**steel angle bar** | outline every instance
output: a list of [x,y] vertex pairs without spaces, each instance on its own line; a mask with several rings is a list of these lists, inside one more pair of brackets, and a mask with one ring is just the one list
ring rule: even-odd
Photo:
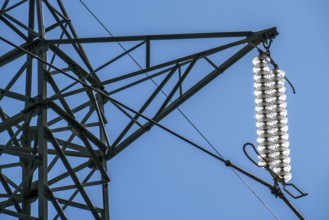
[[70,131],[71,129],[71,127],[70,126],[66,126],[64,127],[59,127],[51,129],[49,130],[53,133],[54,133],[66,131]]
[[[69,138],[65,142],[57,139],[59,144],[63,143],[63,150],[65,150],[67,148],[71,148],[78,151],[85,153],[88,153],[87,149],[85,147],[75,144],[71,143],[72,141],[76,136],[76,134],[74,133],[72,133]],[[91,110],[89,110],[80,123],[83,124],[88,120],[91,115],[93,111]],[[49,165],[48,169],[48,173],[51,170],[59,158],[57,155],[51,162]],[[80,106],[76,107],[79,108],[79,107]]]
[[78,135],[82,133],[79,132],[83,132],[85,136],[86,137],[92,142],[100,149],[103,151],[104,151],[108,150],[107,146],[103,143],[89,131],[81,124],[77,121],[71,116],[62,109],[59,106],[52,102],[51,102],[48,104],[50,108],[69,123],[71,127],[78,131],[79,131]]
[[47,188],[47,197],[52,203],[55,209],[61,218],[62,220],[66,220],[68,219],[58,201],[55,197],[52,191],[48,186]]
[[[46,196],[46,188],[48,184],[48,172],[47,168],[48,162],[48,158],[47,154],[48,144],[46,139],[44,130],[47,125],[48,117],[47,111],[47,107],[42,104],[38,110],[37,123],[37,139],[35,142],[37,146],[36,151],[39,159],[38,163],[38,173],[37,190],[38,217],[42,219],[47,220],[48,218],[48,202]],[[45,73],[47,66],[40,60],[47,60],[47,48],[38,48],[38,53],[37,57],[39,58],[37,62],[37,91],[41,103],[47,98],[47,85]],[[42,0],[35,1],[36,7],[36,14],[37,18],[38,34],[41,39],[45,39],[44,21],[44,17],[43,4]],[[31,183],[31,178],[29,183]]]
[[203,56],[203,57],[210,65],[214,67],[214,69],[217,69],[218,67],[215,63],[208,58],[208,56]]
[[[50,186],[70,176],[69,172],[65,171],[67,172],[64,172],[53,178],[49,180],[48,181],[48,186]],[[87,161],[71,169],[75,172],[76,173],[86,168],[91,166],[92,162],[90,160],[88,161]]]
[[105,63],[99,67],[94,70],[94,72],[97,72],[109,65],[126,55],[135,50],[144,44],[145,44],[145,41],[142,41],[142,42],[136,45],[122,53],[109,61]]
[[61,146],[66,148],[69,148],[76,151],[86,153],[88,152],[84,146],[73,143],[70,143],[69,139],[68,141],[66,141],[56,138],[57,143]]
[[101,220],[101,219],[94,205],[86,192],[79,179],[76,175],[74,171],[64,153],[56,141],[56,140],[49,130],[46,131],[49,140],[53,145],[55,149],[58,153],[60,158],[67,170],[70,176],[75,184],[79,190],[80,193],[87,205],[88,209],[89,210],[90,210],[93,215],[95,219],[97,219]]
[[[9,196],[10,197],[11,197],[13,193],[6,179],[0,170],[0,181],[2,184],[6,192]],[[12,202],[13,200],[13,204],[17,212],[21,213],[22,211],[22,210],[17,201],[15,197],[13,197]]]
[[[77,32],[75,30],[74,26],[72,24],[68,14],[61,0],[58,0],[57,2],[61,10],[65,17],[69,19],[68,22],[68,26],[72,33],[75,40],[79,39]],[[81,58],[82,59],[89,70],[90,72],[94,72],[88,57],[85,52],[84,48],[83,48],[82,44],[78,43],[77,44],[80,50],[76,52],[78,52]],[[94,76],[98,79],[96,80],[99,80],[97,76]]]
[[[51,76],[61,73],[61,72],[54,70],[54,71],[49,72],[49,73]],[[71,69],[70,67],[69,67],[65,67],[67,68],[61,68],[61,71],[67,72],[72,70]],[[51,65],[53,63],[53,59],[51,63],[50,61]],[[54,55],[55,58],[56,56],[56,54],[52,54]]]
[[[3,11],[5,10],[9,2],[9,0],[5,0],[1,8],[1,11]],[[3,12],[0,12],[0,13],[1,14]]]
[[[26,69],[26,73],[25,78],[26,78],[25,85],[25,95],[29,97],[32,97],[32,92],[33,64],[33,57],[29,55],[27,55],[27,61],[29,64]],[[35,27],[36,12],[35,5],[35,0],[30,0],[29,3],[28,21],[28,25],[30,29],[34,29]],[[27,128],[23,130],[23,147],[29,148],[31,143],[28,139],[29,139],[29,129],[30,123],[27,123]],[[24,213],[29,214],[30,214],[31,202],[30,200],[25,200],[25,198],[22,202],[22,208]],[[24,185],[22,190],[24,195],[26,195],[30,193],[32,179],[31,177],[27,184]],[[34,166],[33,162],[29,161],[26,166],[23,166],[22,175],[23,177],[28,173],[31,166]],[[35,37],[32,33],[28,33],[28,41],[32,41]],[[26,102],[25,107],[27,107],[31,104]],[[36,145],[35,148],[33,149],[36,149]]]
[[296,215],[300,220],[304,220],[305,218],[303,216],[295,206],[287,199],[283,193],[281,193],[279,194],[279,198],[281,198],[286,204]]
[[16,217],[20,219],[29,220],[39,220],[37,219],[39,218],[35,217],[21,213],[13,211],[6,209],[2,209],[0,212],[1,213],[3,213],[11,216]]
[[108,95],[111,95],[121,91],[129,88],[144,82],[148,80],[150,80],[154,78],[164,74],[174,69],[176,65],[172,67],[166,69],[153,74],[147,74],[149,75],[141,79],[116,89],[108,92]]
[[18,2],[15,4],[7,8],[6,8],[9,1],[10,0],[6,0],[3,5],[1,11],[7,12],[13,9],[26,2],[27,1],[29,0],[22,0],[19,2]]
[[[71,34],[69,32],[67,27],[62,24],[61,25],[60,18],[56,15],[58,15],[54,9],[47,0],[45,3],[47,6],[50,12],[53,16],[54,18],[60,26],[62,30],[68,39],[76,39],[77,37],[77,35],[73,27],[70,22],[70,20],[68,17],[68,16],[64,10],[63,12],[64,8],[62,6],[61,9],[64,15],[68,25],[71,31]],[[84,63],[91,72],[92,72],[92,68],[90,63],[81,45],[74,43],[72,45],[79,56]],[[58,3],[60,4],[59,0]],[[71,36],[72,33],[73,36]]]
[[[50,63],[53,64],[55,60],[56,56],[55,52],[54,54],[53,52],[51,59],[50,58]],[[55,71],[57,70],[53,71],[50,71],[51,67],[49,66],[48,65],[48,70],[50,73],[51,74],[56,74],[60,72]],[[63,30],[62,31],[59,38],[62,39],[63,39],[63,38],[65,34]],[[69,71],[72,69],[69,67],[65,67],[67,68],[62,68],[63,71]],[[62,24],[60,23],[56,23],[60,26]],[[67,26],[67,22],[64,26],[66,28]],[[59,47],[59,45],[55,45],[55,47]],[[47,28],[46,31],[47,33]]]
[[30,118],[26,119],[23,123],[10,138],[8,141],[5,146],[7,147],[12,146],[11,144],[16,142],[18,140],[17,137],[19,134],[20,133],[21,133],[25,126],[30,122]]
[[[101,89],[105,89],[104,88],[101,84],[100,86],[100,81],[96,76],[95,74],[90,74],[85,70],[76,62],[63,51],[61,50],[57,47],[53,45],[52,44],[49,48],[60,58],[69,65],[74,73],[79,77],[83,79],[85,79],[90,83],[94,85],[99,85],[97,86]],[[54,68],[54,66],[52,65],[48,65],[52,67],[56,70],[62,73],[64,72],[62,70],[61,72],[58,68]]]
[[3,150],[7,149],[6,148],[10,150],[19,152],[26,153],[30,154],[35,153],[33,149],[20,146],[12,146],[0,145],[0,149]]
[[174,95],[181,86],[183,82],[188,75],[191,71],[194,66],[198,60],[197,56],[189,65],[183,74],[179,79],[169,94],[166,98],[164,102],[161,106],[156,114],[155,114],[154,119],[156,122],[158,117],[168,104],[171,100]]
[[144,126],[139,122],[133,118],[134,117],[130,115],[127,110],[116,103],[114,102],[110,102],[119,110],[130,119],[134,121],[134,123],[136,123],[141,129],[143,128],[144,130]]
[[94,107],[96,111],[100,124],[100,127],[101,131],[104,135],[104,142],[107,146],[107,148],[111,148],[107,133],[105,126],[105,123],[106,119],[104,114],[103,111],[100,110],[99,104],[95,94],[94,91],[90,90],[89,90],[86,92],[91,94],[89,95],[93,98],[91,100],[94,105]]
[[[110,181],[110,178],[107,172],[101,162],[101,161],[101,157],[102,156],[98,155],[98,151],[96,154],[96,152],[92,147],[87,139],[83,133],[78,137],[82,140],[86,147],[90,155],[92,160],[95,164],[97,168],[100,172],[103,180],[106,182]],[[103,157],[105,156],[103,155],[102,155]],[[103,159],[105,159],[106,158],[102,158]]]
[[[28,17],[29,15],[28,22],[28,26],[30,29],[34,29],[35,25],[35,0],[30,0],[29,3],[29,12]],[[31,42],[35,37],[32,33],[28,33],[28,37]]]
[[[103,184],[101,185],[102,189],[102,196],[103,212],[101,213],[102,219],[106,220],[110,220],[110,215],[109,192],[109,186],[108,182],[104,182],[103,178],[102,180]],[[107,171],[107,162],[106,158],[103,158],[102,163],[103,166],[106,171]],[[101,139],[102,141],[102,136]]]
[[[7,120],[8,117],[7,116],[4,111],[3,111],[1,107],[0,108],[0,117],[2,120],[3,121]],[[12,127],[8,127],[7,130],[8,133],[10,137],[12,137],[16,134],[15,133]],[[17,146],[19,146],[20,145],[18,140],[16,139],[18,138],[14,138],[13,143]]]
[[[66,185],[68,186],[55,187],[51,189],[53,192],[60,191],[70,190],[73,189],[77,189],[77,186],[75,185]],[[95,181],[83,183],[82,184],[83,187],[86,187],[98,185],[102,185],[103,183],[103,181],[99,180],[101,181]]]
[[87,123],[83,125],[86,127],[97,127],[98,126],[99,128],[100,124],[99,122],[93,122],[91,123]]
[[[20,190],[25,183],[33,174],[37,168],[38,167],[34,167],[22,181],[15,189],[15,190],[6,201],[2,202],[1,201],[0,208],[0,213],[1,213],[3,209],[11,205],[12,200],[14,200],[16,195]],[[7,181],[8,183],[8,180]]]
[[[17,72],[15,75],[10,81],[4,89],[6,90],[10,90],[12,87],[17,81],[22,74],[25,70],[27,68],[30,66],[31,66],[31,59],[28,59],[21,67]],[[4,95],[0,94],[0,101],[2,100],[3,96]]]
[[[66,156],[75,157],[82,157],[89,158],[91,157],[89,153],[80,152],[74,151],[69,151],[65,150],[67,151],[62,151],[64,152]],[[47,151],[49,155],[58,155],[57,151],[52,149],[48,149],[48,151]]]
[[10,28],[19,36],[26,41],[28,40],[28,37],[15,26],[6,19],[5,17],[1,16],[0,15],[0,20],[4,22],[2,23],[4,23]]
[[[182,67],[181,69],[182,65],[179,65],[178,72],[178,79],[181,79],[182,77]],[[180,98],[182,96],[183,92],[183,88],[182,83],[179,87]]]
[[150,68],[151,62],[151,43],[149,38],[147,38],[146,41],[146,56],[145,54],[146,60],[145,66],[146,70],[148,68]]
[[34,109],[25,109],[28,111],[24,112],[23,111],[9,118],[8,118],[4,121],[0,123],[0,133],[6,130],[11,127],[16,125],[25,120],[29,119],[31,117],[36,115],[37,114],[34,110],[33,112]]
[[[8,177],[4,174],[2,175],[4,176],[6,180],[9,185],[16,189],[18,188],[18,185],[15,183]],[[21,189],[18,190],[21,192]]]
[[[178,67],[178,65],[175,65],[167,75],[157,87],[155,90],[138,111],[141,115],[151,103],[154,99],[159,93],[162,89],[167,83],[176,71]],[[139,117],[140,116],[136,114],[133,119],[134,120],[131,120],[121,133],[113,143],[113,147],[115,147],[129,130],[138,119]]]
[[[54,159],[53,157],[53,160],[49,163],[48,168],[48,174],[51,170],[55,165],[59,159],[59,157],[57,154]],[[68,140],[64,142],[68,144],[72,144],[71,143],[76,136],[74,133],[68,138]],[[63,146],[62,144],[62,149],[65,150],[67,150],[65,149],[69,147],[65,144]],[[58,139],[55,140],[58,141]]]
[[58,26],[59,28],[62,24],[66,24],[67,21],[63,19],[61,20],[59,21],[61,22],[57,22],[51,25],[46,28],[45,29],[46,34],[47,33],[57,28]]
[[31,34],[36,37],[41,38],[41,35],[33,30],[33,29],[30,28],[13,17],[8,14],[9,13],[4,12],[1,14],[19,26],[27,31],[28,31],[29,34]]
[[[60,92],[60,90],[57,85],[53,78],[48,71],[47,73],[46,71],[47,76],[47,80],[50,85],[53,89],[55,93],[55,94],[59,94]],[[65,99],[63,97],[59,97],[59,100],[63,107],[66,111],[67,112],[72,116],[73,116],[73,113]]]
[[22,162],[15,162],[17,163],[12,163],[4,164],[0,165],[0,170],[3,169],[11,168],[15,167],[22,166]]
[[19,93],[13,92],[12,91],[0,88],[0,92],[2,96],[5,96],[19,101],[28,102],[32,102],[34,99],[31,98]]
[[[63,204],[62,209],[65,210],[70,204],[76,196],[78,194],[79,190],[77,188],[72,194],[69,199],[61,202]],[[83,184],[87,183],[91,177],[92,177],[96,170],[94,169],[93,168],[85,178],[82,183]],[[54,218],[54,220],[55,220],[59,217],[58,213]],[[98,208],[95,209],[99,210]]]
[[[86,102],[78,106],[73,109],[72,110],[73,113],[76,113],[82,110],[91,106],[91,101],[86,101]],[[59,116],[55,118],[48,122],[48,127],[52,126],[53,125],[62,120],[63,120],[61,116]],[[55,95],[51,97],[46,100],[52,101],[55,100],[57,100],[53,98],[57,95]]]
[[[105,125],[104,121],[106,120],[105,117],[101,111],[100,111],[98,102],[95,96],[94,91],[90,90],[86,90],[86,92],[90,99],[96,111],[98,117],[101,124],[101,126],[100,127],[103,133],[107,135],[105,137],[105,141],[106,143],[108,148],[110,147],[110,143],[108,139],[107,133],[105,129]],[[82,75],[81,74],[81,72],[79,68],[75,70],[78,76]],[[79,77],[80,79],[82,82],[86,82],[84,80],[84,77]],[[85,84],[82,84],[84,88],[85,86],[86,88]]]
[[10,155],[19,157],[27,159],[32,160],[36,159],[36,156],[28,152],[24,152],[22,149],[24,148],[16,148],[1,146],[0,144],[0,155],[4,153]]
[[[84,88],[80,88],[80,89],[73,90],[69,92],[64,93],[61,91],[48,98],[49,101],[54,101],[61,98],[65,98],[71,96],[84,92],[85,92],[89,89],[85,87]],[[89,101],[89,106],[91,105],[91,101]]]
[[[30,52],[41,46],[43,46],[42,41],[38,39],[35,40],[30,42],[27,42],[19,46],[15,45],[11,43],[10,45],[15,47],[16,48],[6,53],[0,57],[0,67],[1,67],[26,54],[26,51]],[[8,43],[9,41],[5,39],[2,37],[0,37],[0,39]],[[32,52],[31,54],[33,55]]]
[[84,43],[97,43],[114,42],[137,41],[144,41],[151,40],[149,41],[162,40],[169,40],[192,39],[215,38],[243,37],[249,37],[255,33],[247,30],[246,32],[222,32],[202,33],[180,34],[176,34],[154,35],[150,35],[128,36],[105,37],[97,37],[73,39],[64,39],[60,40],[56,39],[50,39],[46,42],[51,45],[56,44],[61,44]]
[[46,4],[49,10],[52,10],[50,11],[54,12],[63,19],[67,22],[71,21],[70,20],[69,18],[65,16],[65,15],[50,4],[49,5],[48,1],[46,1]]
[[[87,205],[72,201],[70,201],[60,198],[56,198],[59,203],[64,204],[69,204],[69,206],[74,207],[81,209],[82,209],[86,210],[91,211],[90,207]],[[95,209],[97,212],[101,214],[103,211],[103,209],[96,207],[95,208]],[[98,217],[94,219],[99,219],[101,220],[101,217]]]

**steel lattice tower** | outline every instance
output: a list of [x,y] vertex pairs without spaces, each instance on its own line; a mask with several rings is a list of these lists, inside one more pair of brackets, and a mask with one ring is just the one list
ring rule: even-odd
[[[23,219],[67,218],[65,213],[67,208],[87,211],[95,219],[110,219],[109,206],[108,183],[110,179],[107,169],[106,163],[146,132],[153,126],[213,80],[263,41],[274,37],[278,34],[275,28],[254,32],[231,32],[135,36],[79,38],[62,1],[34,0],[13,1],[5,0],[0,7],[1,42],[0,73],[0,195],[0,213]],[[201,39],[207,38],[232,39],[230,43],[221,44],[216,47],[157,64],[152,63],[153,52],[152,45],[170,40]],[[118,42],[131,42],[136,44],[127,50],[114,56],[98,68],[94,68],[90,57],[84,48],[88,45],[112,44]],[[159,81],[158,86],[148,88],[145,97],[138,107],[130,108],[130,104],[118,94],[137,86],[143,85],[153,79]],[[100,72],[113,71],[111,68],[136,50],[145,63],[141,69],[104,75]],[[112,119],[104,117],[107,109],[112,109],[125,117],[124,126],[108,131],[107,121]],[[212,60],[212,56],[233,48],[238,49],[220,62]],[[103,198],[95,205],[90,197],[91,190]],[[56,211],[57,216],[48,216],[50,207]],[[198,68],[199,75],[193,75],[194,68]],[[163,89],[168,92],[165,98],[161,93]],[[25,15],[16,13],[25,11]]]

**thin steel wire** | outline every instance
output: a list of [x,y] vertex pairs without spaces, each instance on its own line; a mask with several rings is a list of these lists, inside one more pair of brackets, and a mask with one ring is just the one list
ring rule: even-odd
[[[217,155],[223,159],[225,158],[221,155],[221,154],[201,131],[189,118],[178,106],[177,109],[180,113],[188,122],[197,132],[208,144],[216,153]],[[231,169],[238,177],[244,184],[268,210],[275,218],[275,219],[279,220],[278,216],[275,213],[255,191],[246,181],[240,174],[231,167],[230,166]],[[111,37],[115,37],[114,36],[111,32],[95,14],[91,10],[82,0],[79,0],[80,2],[85,8],[95,19],[104,29]],[[127,53],[128,55],[137,66],[141,69],[143,69],[142,67],[134,57],[129,53]],[[120,47],[126,52],[128,52],[127,51],[123,45],[119,42],[117,42]],[[159,86],[158,85],[151,77],[151,80],[154,84],[157,88]],[[161,89],[162,94],[168,97],[168,95],[162,90]],[[148,76],[149,76],[148,72],[144,73]]]

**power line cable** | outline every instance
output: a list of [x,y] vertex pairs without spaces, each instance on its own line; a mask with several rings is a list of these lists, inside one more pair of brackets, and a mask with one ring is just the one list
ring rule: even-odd
[[[180,113],[188,122],[195,130],[208,144],[216,153],[217,155],[223,159],[225,158],[220,154],[220,153],[208,139],[201,131],[189,118],[178,106],[177,109]],[[231,167],[230,166],[231,169],[238,177],[244,184],[268,210],[275,218],[275,219],[279,220],[278,216],[275,213],[255,191],[246,181],[244,178]],[[111,37],[115,37],[114,36],[111,32],[97,16],[92,11],[82,0],[79,0],[80,2],[85,8],[94,18],[103,28]],[[142,67],[134,57],[129,53],[127,53],[127,54],[137,66],[141,69],[143,69]],[[123,52],[127,52],[126,48],[119,42],[117,42],[120,47],[125,51]],[[160,86],[151,78],[150,79],[156,87]],[[169,96],[161,89],[161,93],[167,97]],[[148,72],[144,73],[148,76],[149,76]]]

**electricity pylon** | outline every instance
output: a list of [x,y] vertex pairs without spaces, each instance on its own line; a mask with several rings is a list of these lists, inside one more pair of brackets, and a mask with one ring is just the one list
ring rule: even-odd
[[[77,33],[62,1],[34,0],[12,1],[4,0],[1,6],[0,17],[1,22],[0,95],[0,213],[23,219],[41,219],[56,218],[67,219],[67,210],[83,210],[95,219],[110,219],[109,205],[108,184],[110,180],[106,165],[109,161],[178,107],[262,42],[273,38],[278,34],[275,28],[255,32],[254,31],[184,34],[80,38]],[[232,41],[199,52],[155,64],[154,57],[160,56],[153,47],[167,41],[183,42],[188,39],[228,39]],[[118,43],[134,43],[130,48],[114,55],[96,69],[92,62],[96,55],[90,55],[85,48],[91,45],[100,48]],[[144,63],[138,70],[117,71],[117,65],[128,65],[120,62],[135,52]],[[118,114],[126,118],[120,122],[122,126],[111,126],[111,120],[115,121]],[[138,93],[132,92],[132,98],[124,98],[130,91],[136,91],[136,86]],[[98,201],[91,199],[91,194],[98,194]],[[224,54],[224,59],[215,59],[218,54]],[[54,209],[55,216],[50,216],[50,209]],[[150,81],[157,82],[157,86],[150,85]],[[109,108],[111,116],[105,117]],[[227,55],[228,50],[235,52]],[[107,57],[106,52],[101,58]],[[165,90],[167,95],[162,95]]]

